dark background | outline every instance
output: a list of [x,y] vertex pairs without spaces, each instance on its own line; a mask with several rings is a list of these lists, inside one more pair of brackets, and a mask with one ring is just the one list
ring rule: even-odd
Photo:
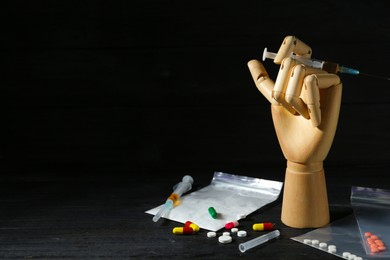
[[[1,110],[0,179],[2,203],[0,216],[2,257],[154,257],[173,256],[171,251],[148,250],[142,242],[133,240],[128,233],[141,234],[152,221],[144,211],[162,203],[174,184],[185,174],[192,174],[199,188],[208,184],[216,171],[283,181],[285,162],[275,135],[268,102],[256,89],[246,65],[249,60],[261,58],[264,47],[276,52],[285,36],[293,34],[313,48],[313,57],[336,62],[367,73],[389,76],[389,54],[390,32],[387,1],[291,1],[287,3],[276,1],[4,1],[1,8],[0,59]],[[340,75],[344,87],[339,123],[334,142],[325,164],[333,220],[350,213],[349,194],[351,185],[390,188],[389,170],[390,140],[390,94],[389,81],[362,76]],[[276,78],[278,66],[268,60],[264,63],[272,78]],[[160,235],[171,231],[165,226],[154,225]],[[69,232],[73,234],[71,244],[63,244]],[[326,257],[333,256],[313,250],[308,253]],[[147,232],[145,241],[153,241],[153,232]],[[305,247],[294,250],[299,260]],[[117,242],[114,238],[124,237],[131,240]],[[216,253],[215,257],[220,259],[227,256]],[[134,228],[132,222],[140,223]]]

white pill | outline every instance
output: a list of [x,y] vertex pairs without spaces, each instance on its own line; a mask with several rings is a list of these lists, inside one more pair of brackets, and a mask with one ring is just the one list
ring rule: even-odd
[[363,258],[361,257],[356,256],[354,259],[355,260],[363,260]]
[[319,247],[324,249],[325,248],[327,247],[327,244],[323,242],[321,242],[320,244],[319,242]]
[[211,238],[212,237],[216,237],[216,232],[211,231],[207,233],[207,237]]
[[337,249],[335,245],[328,245],[328,252],[331,253],[336,253],[337,251]]
[[234,233],[238,232],[238,228],[233,228],[232,227],[231,232]]
[[223,232],[223,234],[221,235],[226,236],[230,236],[230,232]]
[[218,240],[220,243],[231,243],[232,241],[232,237],[230,236],[223,236],[223,235],[219,237]]
[[316,246],[317,245],[319,244],[319,240],[312,240],[312,244]]
[[342,254],[343,258],[349,259],[347,258],[352,254],[348,252],[343,252]]
[[349,260],[355,260],[356,256],[357,255],[352,254],[351,253],[348,257]]
[[247,232],[245,230],[241,230],[237,232],[237,236],[240,237],[246,237],[247,236]]
[[311,244],[312,243],[311,239],[304,239],[303,242],[305,244]]

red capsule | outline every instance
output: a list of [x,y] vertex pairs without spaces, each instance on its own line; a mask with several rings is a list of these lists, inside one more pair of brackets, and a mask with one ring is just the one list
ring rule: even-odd
[[225,228],[227,229],[231,229],[238,226],[239,224],[239,222],[237,221],[230,221],[232,222],[228,222],[225,224]]
[[196,224],[190,221],[186,221],[184,226],[186,227],[190,227],[192,228],[194,232],[198,232],[200,229],[200,227]]

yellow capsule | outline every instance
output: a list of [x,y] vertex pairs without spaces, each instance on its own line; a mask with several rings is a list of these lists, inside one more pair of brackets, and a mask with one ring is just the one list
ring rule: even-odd
[[259,223],[253,224],[253,230],[258,231],[269,230],[273,230],[274,228],[274,224],[272,223],[267,222],[263,223]]
[[190,227],[175,227],[176,228],[173,228],[172,232],[174,232],[172,233],[176,235],[189,234],[193,234],[194,232],[192,228]]

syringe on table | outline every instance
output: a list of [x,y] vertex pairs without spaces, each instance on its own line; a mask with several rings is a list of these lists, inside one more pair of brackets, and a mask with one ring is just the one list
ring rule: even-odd
[[185,175],[182,179],[182,181],[176,184],[173,188],[173,192],[167,199],[165,203],[156,214],[153,218],[153,221],[156,222],[179,202],[180,197],[186,192],[192,189],[193,179],[190,175]]

